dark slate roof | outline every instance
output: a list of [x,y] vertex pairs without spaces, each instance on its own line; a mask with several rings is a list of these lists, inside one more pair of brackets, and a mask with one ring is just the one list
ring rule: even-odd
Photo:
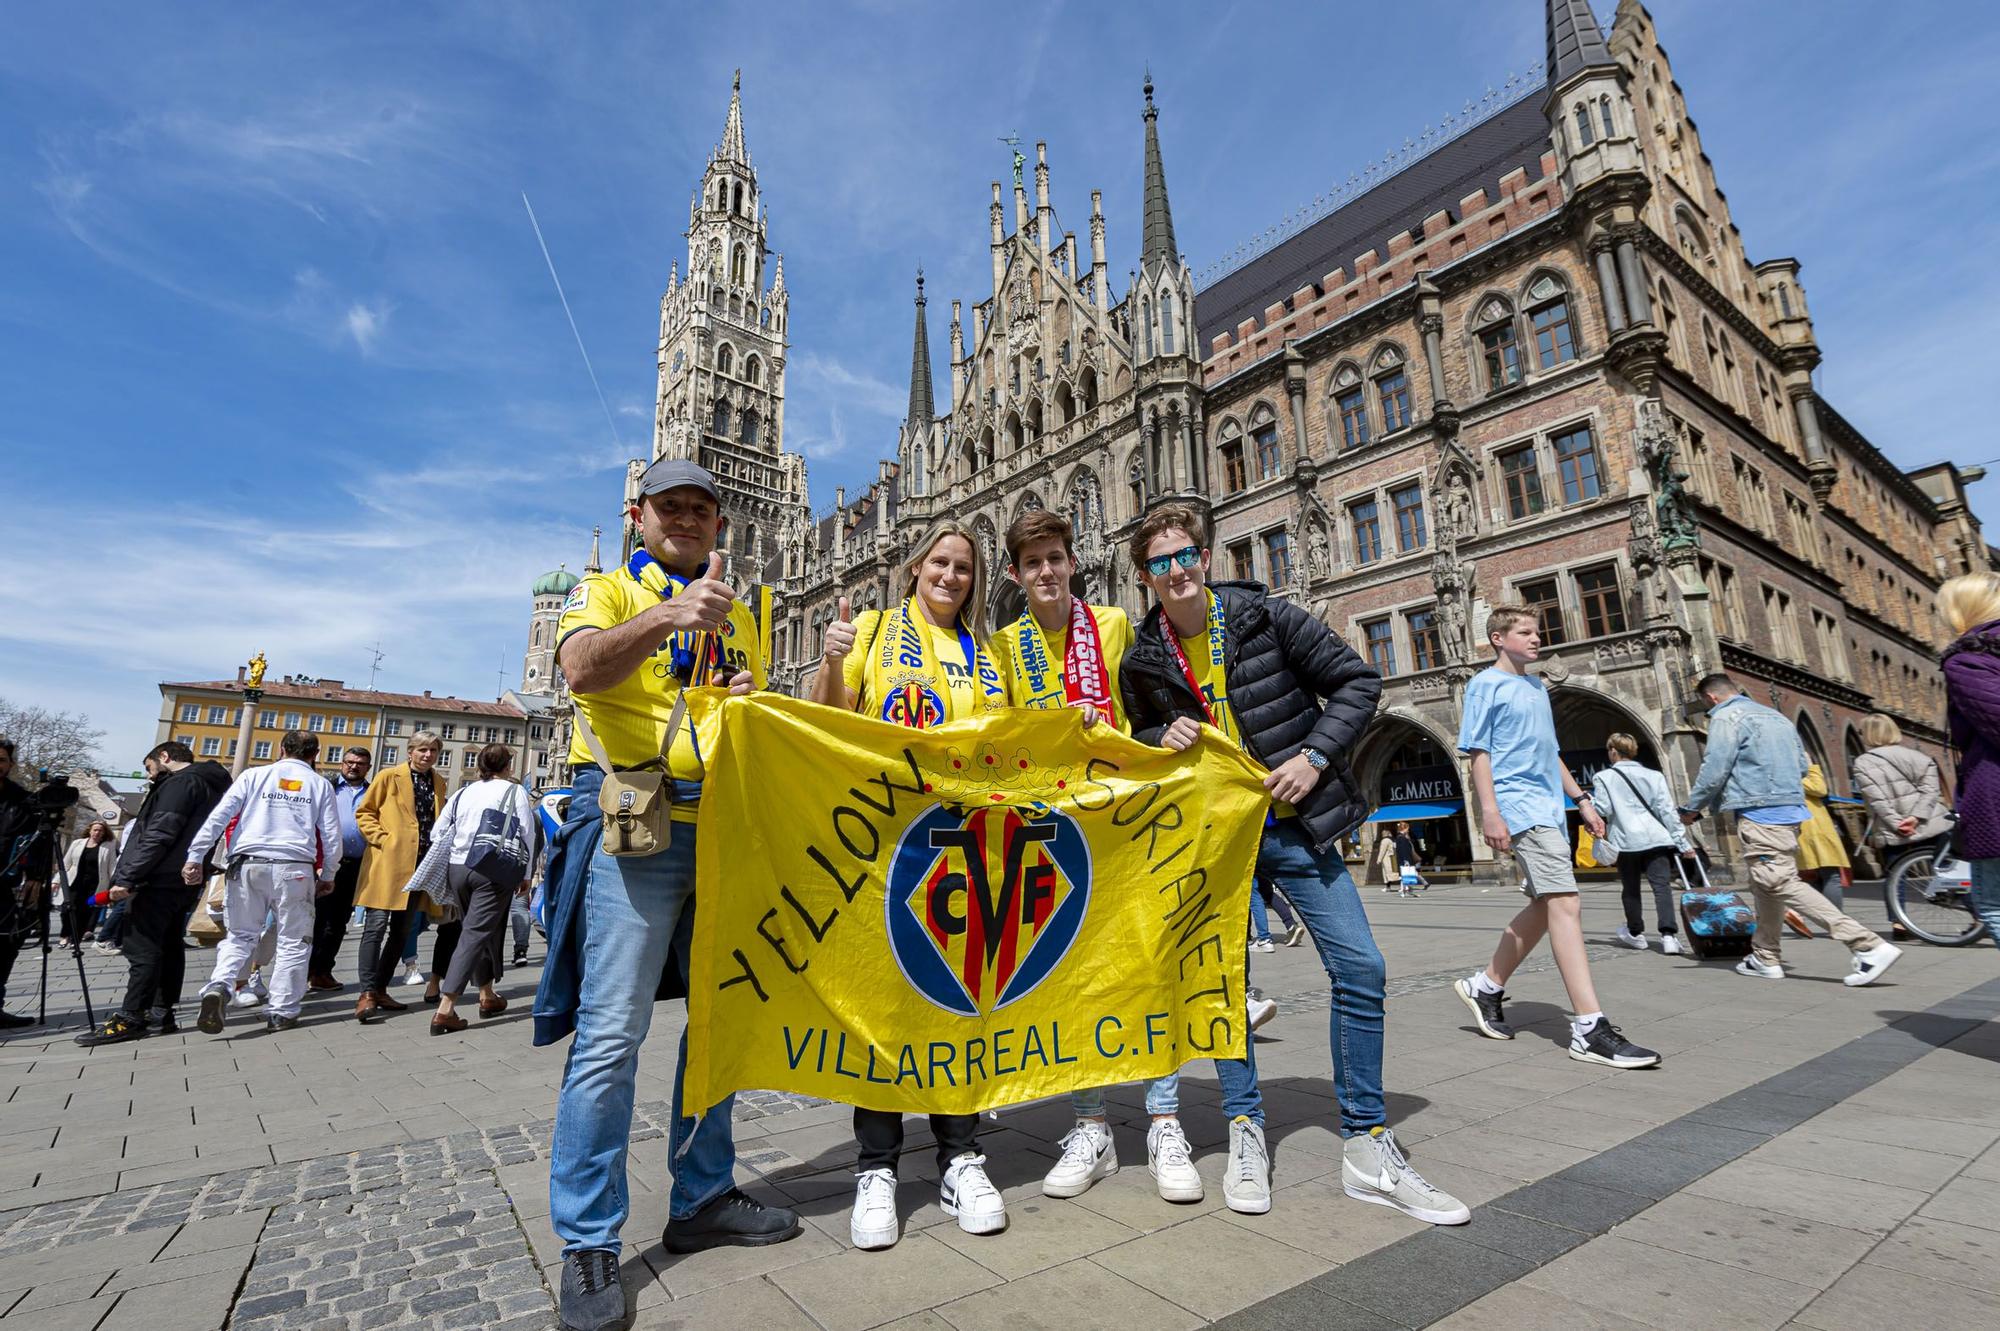
[[1525,167],[1531,181],[1541,177],[1540,158],[1549,145],[1550,128],[1537,98],[1524,97],[1196,294],[1201,354],[1206,355],[1216,334],[1233,331],[1244,318],[1261,317],[1264,309],[1370,250],[1385,251],[1390,236],[1408,230],[1442,208],[1458,219],[1458,201],[1482,188],[1497,202],[1499,179],[1518,167]]
[[1144,170],[1142,263],[1149,264],[1160,258],[1171,264],[1178,256],[1157,130],[1157,110],[1153,101],[1153,86],[1149,75],[1144,86]]
[[1614,64],[1602,30],[1587,0],[1549,0],[1547,14],[1547,51],[1545,68],[1549,88],[1556,88],[1584,69]]

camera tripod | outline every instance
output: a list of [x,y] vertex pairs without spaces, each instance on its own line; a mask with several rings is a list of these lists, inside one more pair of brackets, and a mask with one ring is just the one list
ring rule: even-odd
[[[25,901],[17,896],[15,902],[16,918],[9,927],[20,929],[19,911],[32,911],[29,926],[18,935],[24,944],[33,942],[38,928],[41,959],[38,999],[37,1025],[46,1025],[49,961],[54,945],[50,935],[51,887],[56,882],[62,886],[66,910],[74,910],[71,886],[62,855],[53,851],[55,840],[54,828],[67,809],[55,809],[44,812],[40,825],[17,849],[11,861],[0,867],[0,883],[19,874],[36,847],[46,839],[52,850],[53,877],[27,895],[32,899]],[[96,1026],[82,949],[81,936],[79,931],[65,948],[75,960],[89,1030]]]

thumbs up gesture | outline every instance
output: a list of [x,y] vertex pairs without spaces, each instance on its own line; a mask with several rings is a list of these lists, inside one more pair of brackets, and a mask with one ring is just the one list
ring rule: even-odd
[[856,631],[853,623],[849,597],[840,597],[838,603],[837,619],[825,628],[823,658],[830,662],[842,662],[853,650],[856,640]]
[[716,630],[726,618],[735,599],[733,588],[721,577],[722,558],[719,553],[711,553],[702,574],[663,604],[663,615],[669,628],[676,631],[710,632]]

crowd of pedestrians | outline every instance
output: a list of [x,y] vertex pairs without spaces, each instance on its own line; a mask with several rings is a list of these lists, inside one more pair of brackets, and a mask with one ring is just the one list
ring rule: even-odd
[[[349,748],[333,781],[316,773],[317,736],[287,732],[279,761],[236,777],[169,741],[144,758],[153,785],[122,839],[97,821],[63,851],[62,939],[73,948],[110,928],[91,903],[118,904],[129,981],[121,1005],[78,1043],[109,1044],[174,1031],[184,980],[183,933],[209,875],[221,874],[225,933],[199,996],[197,1029],[218,1034],[247,992],[274,1032],[295,1027],[305,993],[344,989],[335,966],[353,919],[361,925],[354,1017],[365,1024],[407,1008],[391,991],[406,962],[423,978],[433,1036],[463,1032],[468,989],[482,1018],[505,1011],[503,959],[526,960],[529,883],[543,874],[548,948],[533,1014],[537,1045],[569,1038],[551,1152],[550,1220],[563,1242],[562,1326],[597,1331],[626,1316],[618,1269],[637,1066],[656,1000],[685,992],[702,764],[692,727],[678,721],[685,687],[763,688],[766,667],[751,614],[720,576],[716,547],[727,522],[713,477],[691,462],[663,458],[644,472],[631,515],[643,542],[627,564],[579,582],[561,612],[558,658],[577,703],[571,802],[545,846],[536,809],[499,744],[478,754],[478,779],[444,800],[437,735],[415,734],[407,761],[371,775],[367,749]],[[1386,969],[1344,858],[1368,810],[1350,760],[1380,701],[1380,674],[1314,616],[1252,582],[1210,581],[1207,523],[1197,509],[1168,502],[1142,518],[1128,551],[1154,601],[1143,621],[1078,599],[1072,529],[1062,515],[1032,509],[1006,533],[1006,570],[1026,596],[1017,620],[988,629],[985,562],[971,530],[941,523],[901,570],[898,602],[857,613],[842,599],[809,696],[887,726],[923,728],[1011,708],[1070,708],[1145,743],[1185,751],[1210,727],[1266,765],[1271,808],[1257,853],[1245,949],[1312,944],[1328,979],[1328,1042],[1345,1195],[1440,1225],[1464,1224],[1470,1209],[1412,1169],[1390,1124],[1383,1083]],[[1658,1067],[1662,1056],[1626,1038],[1599,1001],[1585,946],[1570,810],[1618,870],[1624,911],[1615,946],[1687,952],[1675,901],[1706,856],[1690,831],[1711,815],[1728,820],[1757,920],[1742,976],[1780,981],[1785,920],[1849,949],[1848,986],[1876,984],[1902,952],[1842,910],[1849,857],[1827,808],[1828,784],[1788,721],[1718,672],[1693,683],[1708,714],[1703,763],[1679,797],[1633,735],[1614,732],[1587,787],[1564,763],[1539,660],[1542,626],[1531,608],[1499,605],[1484,624],[1493,662],[1466,685],[1459,736],[1483,842],[1510,861],[1524,900],[1482,967],[1453,983],[1479,1037],[1512,1040],[1505,986],[1545,938],[1570,1002],[1569,1056],[1616,1069]],[[1946,583],[1938,607],[1954,638],[1942,657],[1958,792],[1886,715],[1869,717],[1852,777],[1885,849],[1948,843],[1970,862],[1974,908],[2000,940],[2000,574],[1975,574]],[[667,1251],[779,1243],[802,1232],[798,1216],[738,1188],[729,1099],[694,1120],[680,1111],[685,1038],[675,1072]],[[1221,1194],[1231,1210],[1261,1214],[1274,1206],[1254,1039],[1238,1058],[1214,1061],[1227,1140]],[[897,1244],[904,1115],[856,1107],[850,1239],[861,1250]],[[969,1235],[1007,1227],[1007,1203],[987,1172],[978,1114],[930,1114],[940,1206]],[[1174,1072],[1145,1086],[1147,1170],[1163,1202],[1203,1199]],[[1103,1087],[1081,1087],[1042,1192],[1074,1198],[1117,1170]],[[605,845],[598,796],[608,777],[649,767],[664,772],[673,834],[656,848]],[[1387,891],[1427,888],[1417,834],[1405,821],[1381,829],[1367,859]],[[54,866],[16,854],[0,934],[0,985],[23,938],[20,885],[44,882]],[[0,739],[0,851],[22,844],[21,794]],[[1273,1006],[1245,993],[1252,1028]],[[429,969],[415,963],[424,929],[432,933]]]

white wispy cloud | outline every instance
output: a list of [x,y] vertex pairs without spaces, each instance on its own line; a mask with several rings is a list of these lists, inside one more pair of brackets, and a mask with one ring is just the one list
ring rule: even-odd
[[378,300],[371,302],[355,302],[349,306],[343,320],[344,331],[364,354],[370,352],[389,321],[390,307],[386,301]]

